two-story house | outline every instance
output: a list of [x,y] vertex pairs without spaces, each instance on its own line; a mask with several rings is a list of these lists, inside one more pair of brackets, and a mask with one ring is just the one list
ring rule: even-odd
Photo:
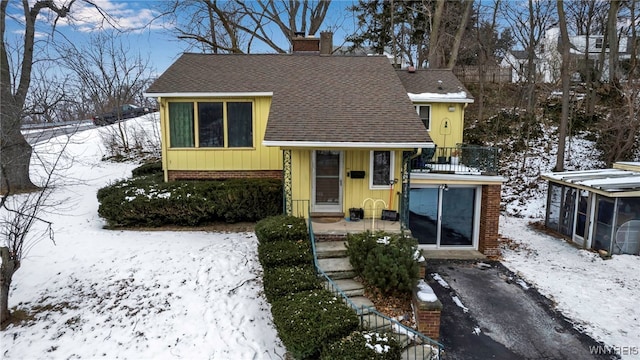
[[[266,177],[284,179],[284,213],[305,217],[322,216],[345,217],[351,208],[362,208],[365,199],[379,199],[384,206],[365,209],[365,218],[380,217],[382,210],[398,211],[404,227],[409,228],[410,210],[417,214],[415,225],[435,211],[443,214],[436,220],[435,229],[421,237],[426,247],[455,246],[483,251],[488,254],[496,254],[501,179],[482,171],[485,160],[475,148],[461,146],[465,106],[474,99],[449,70],[395,70],[385,56],[331,56],[331,35],[323,32],[321,39],[300,37],[293,40],[293,54],[220,55],[216,54],[183,54],[147,90],[146,95],[159,99],[162,136],[162,162],[165,181],[184,179],[221,179],[239,177]],[[463,240],[450,240],[460,236],[449,228],[461,223]],[[435,204],[431,193],[434,189],[439,193]],[[423,200],[429,205],[415,205]]]

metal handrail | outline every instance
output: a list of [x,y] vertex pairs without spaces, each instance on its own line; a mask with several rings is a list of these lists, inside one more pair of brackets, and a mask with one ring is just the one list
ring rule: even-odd
[[[382,324],[386,321],[391,325],[391,332],[400,340],[401,335],[400,331],[404,332],[409,340],[406,347],[404,347],[405,351],[410,351],[408,346],[412,341],[417,346],[422,345],[422,347],[413,347],[414,354],[413,358],[417,359],[421,348],[422,358],[428,360],[439,360],[444,349],[442,344],[428,337],[416,330],[406,326],[395,319],[393,319],[377,311],[374,307],[361,305],[361,306],[356,305],[324,271],[319,267],[315,239],[311,217],[308,217],[308,225],[309,237],[311,244],[315,269],[317,274],[325,280],[331,286],[329,290],[343,298],[347,305],[353,309],[360,318],[360,325],[364,324],[364,317],[368,315],[372,314],[376,320],[374,330],[383,327],[378,325],[378,319],[382,319]],[[424,346],[430,346],[429,352],[425,353]],[[394,331],[397,327],[398,332]],[[435,354],[431,353],[435,350]]]

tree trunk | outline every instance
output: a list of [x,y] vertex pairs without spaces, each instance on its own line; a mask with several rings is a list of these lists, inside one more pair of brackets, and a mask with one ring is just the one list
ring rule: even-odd
[[444,8],[445,1],[437,1],[436,4],[435,14],[432,18],[432,26],[429,38],[428,67],[432,69],[439,68],[440,66],[438,54],[439,30],[443,12]]
[[453,69],[457,60],[459,50],[461,43],[469,17],[472,11],[473,1],[467,1],[466,4],[463,16],[462,15],[461,23],[456,33],[450,56],[447,67],[447,69]]
[[565,149],[565,144],[569,112],[570,73],[569,62],[570,61],[569,42],[566,19],[563,4],[563,0],[557,0],[558,15],[560,28],[562,59],[561,77],[562,85],[562,105],[561,118],[558,139],[558,147],[556,163],[554,170],[558,172],[564,171]]
[[620,5],[620,0],[611,0],[609,10],[607,24],[608,44],[603,44],[603,48],[609,47],[609,83],[617,83],[618,77],[618,45],[617,22],[617,16]]
[[0,256],[2,260],[2,264],[0,266],[0,324],[4,324],[10,317],[10,313],[8,307],[8,297],[13,274],[17,271],[20,265],[11,255],[7,247],[0,247]]
[[[0,110],[3,115],[0,119],[0,193],[14,192],[19,191],[29,191],[38,188],[30,181],[29,170],[32,152],[32,147],[25,139],[20,130],[21,123],[20,118],[21,111],[16,111],[17,109],[10,105],[11,101],[6,101],[4,95],[2,103],[0,106]],[[6,86],[3,82],[2,87]],[[2,93],[5,93],[4,88]]]
[[529,0],[528,2],[530,31],[529,32],[529,38],[527,52],[528,57],[527,72],[527,105],[526,109],[528,114],[534,114],[535,102],[535,89],[536,77],[535,48],[536,43],[534,31],[536,23],[534,16],[534,9],[533,0]]

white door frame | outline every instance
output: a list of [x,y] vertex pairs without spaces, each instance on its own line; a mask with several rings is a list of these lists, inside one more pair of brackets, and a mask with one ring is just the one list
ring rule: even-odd
[[[312,176],[311,192],[312,212],[343,212],[343,185],[344,173],[344,151],[334,150],[312,150],[312,161],[311,168]],[[316,201],[316,155],[317,151],[334,151],[339,153],[339,170],[338,175],[339,179],[338,200],[337,204],[317,204]]]

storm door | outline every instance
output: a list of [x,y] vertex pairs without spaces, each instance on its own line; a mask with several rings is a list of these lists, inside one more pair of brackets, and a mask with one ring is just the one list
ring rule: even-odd
[[313,158],[313,184],[312,188],[313,198],[313,212],[342,212],[342,176],[343,152],[330,150],[315,150]]

